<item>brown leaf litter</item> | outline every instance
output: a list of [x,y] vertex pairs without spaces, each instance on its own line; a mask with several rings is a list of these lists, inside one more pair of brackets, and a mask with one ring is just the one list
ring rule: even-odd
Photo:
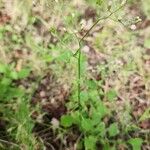
[[0,11],[0,25],[3,25],[9,22],[10,22],[11,18],[10,16]]
[[49,117],[52,118],[60,118],[66,111],[66,109],[65,104],[68,99],[69,93],[69,87],[66,85],[65,84],[63,85],[57,82],[56,78],[52,75],[48,73],[41,81],[37,89],[34,94],[33,98],[32,99],[32,103],[34,104],[38,104],[39,102],[41,106],[43,111],[48,113]]

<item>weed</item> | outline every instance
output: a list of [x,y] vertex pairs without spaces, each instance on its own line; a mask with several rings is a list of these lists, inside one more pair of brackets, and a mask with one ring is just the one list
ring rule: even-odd
[[[0,10],[0,54],[1,58],[0,63],[0,128],[0,149],[23,149],[27,150],[46,149],[48,144],[48,149],[73,149],[78,150],[82,149],[89,150],[104,149],[104,150],[127,149],[139,150],[143,145],[148,143],[148,131],[139,127],[147,128],[149,119],[149,107],[145,106],[145,102],[148,98],[149,88],[149,53],[150,46],[149,31],[141,30],[140,26],[142,23],[140,17],[132,17],[128,14],[131,10],[133,14],[138,12],[137,8],[131,8],[136,4],[138,7],[141,3],[142,12],[138,15],[145,19],[149,19],[149,2],[143,0],[139,1],[135,0],[84,0],[76,0],[70,1],[66,0],[60,1],[37,0],[33,1],[27,0],[17,0],[5,2],[0,0],[0,9],[6,8],[8,16],[3,15]],[[93,54],[99,57],[104,56],[104,60],[100,59],[100,64],[95,64],[95,57],[92,58]],[[35,108],[31,103],[34,94],[38,96],[34,100],[39,102]],[[28,84],[30,77],[32,77],[32,82],[29,89],[24,88],[24,82]],[[67,84],[70,87],[58,88],[58,82]],[[78,33],[81,21],[88,27],[83,29]],[[53,74],[59,78],[55,86],[51,80],[57,80],[50,75]],[[82,51],[85,44],[87,51],[85,55]],[[86,8],[85,13],[89,11],[89,16],[82,11],[81,8]],[[89,63],[91,58],[94,59],[94,65]],[[64,101],[57,106],[58,99]],[[139,110],[133,113],[134,107]],[[123,7],[127,4],[127,8],[123,11]],[[146,25],[141,26],[147,26],[149,20],[146,20]],[[64,104],[66,101],[67,114]],[[136,75],[133,80],[132,75]],[[132,103],[136,102],[135,107]],[[37,82],[37,76],[40,76]],[[88,71],[92,69],[92,73]]]
[[[29,102],[24,89],[16,86],[15,81],[25,78],[29,75],[30,71],[29,69],[22,69],[22,70],[18,72],[14,69],[13,65],[8,65],[1,63],[0,64],[0,90],[1,88],[0,97],[0,101],[1,105],[0,108],[0,112],[2,115],[2,121],[5,121],[7,124],[6,129],[7,127],[7,133],[9,133],[10,138],[11,136],[12,141],[6,141],[2,139],[0,141],[5,144],[7,144],[9,148],[13,148],[21,149],[21,147],[26,149],[30,149],[32,150],[34,146],[35,148],[36,142],[36,141],[32,134],[32,131],[34,124],[31,118],[31,114],[29,106]],[[13,142],[15,139],[16,143]]]
[[[97,142],[98,143],[104,145],[109,144],[106,139],[110,137],[114,137],[118,135],[120,131],[119,130],[117,123],[113,123],[108,127],[107,128],[105,122],[103,122],[104,117],[105,117],[110,114],[107,108],[100,99],[99,101],[99,95],[97,90],[96,87],[98,86],[91,81],[89,79],[88,85],[86,85],[88,90],[82,91],[81,90],[81,56],[82,58],[81,49],[81,44],[86,37],[89,33],[99,22],[99,21],[104,20],[110,17],[122,8],[125,4],[125,3],[118,8],[109,14],[105,17],[103,17],[97,20],[91,27],[83,36],[79,41],[79,48],[74,55],[75,57],[78,56],[78,88],[78,92],[77,96],[78,100],[78,104],[77,108],[73,108],[75,106],[74,102],[70,102],[71,112],[70,115],[65,115],[61,117],[61,125],[65,127],[71,127],[74,123],[84,135],[83,143],[86,150],[92,150],[96,149]],[[113,89],[107,93],[107,96],[110,101],[113,101],[116,97],[116,93]],[[102,3],[102,1],[98,1],[98,5]],[[91,85],[93,84],[96,86],[95,87]],[[76,110],[75,111],[71,111],[72,109]],[[107,134],[109,135],[107,138]]]

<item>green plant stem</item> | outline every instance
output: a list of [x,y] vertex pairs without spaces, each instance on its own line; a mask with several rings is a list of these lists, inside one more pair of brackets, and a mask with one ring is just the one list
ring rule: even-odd
[[80,108],[81,102],[81,54],[82,56],[81,52],[81,48],[82,48],[81,44],[85,38],[86,37],[87,37],[90,32],[101,20],[105,20],[112,16],[114,14],[121,9],[127,4],[125,2],[124,4],[120,6],[120,7],[115,10],[109,13],[111,14],[108,15],[103,17],[96,20],[95,22],[90,28],[83,36],[78,42],[79,46],[79,48],[74,55],[75,57],[78,53],[78,104]]
[[81,49],[79,49],[78,62],[78,100],[79,106],[80,108],[81,100]]

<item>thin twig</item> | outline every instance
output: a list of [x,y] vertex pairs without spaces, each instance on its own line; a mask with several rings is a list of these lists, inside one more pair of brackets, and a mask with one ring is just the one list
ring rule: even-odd
[[0,142],[10,145],[12,145],[19,148],[20,149],[21,149],[20,146],[12,142],[7,141],[2,139],[0,139]]

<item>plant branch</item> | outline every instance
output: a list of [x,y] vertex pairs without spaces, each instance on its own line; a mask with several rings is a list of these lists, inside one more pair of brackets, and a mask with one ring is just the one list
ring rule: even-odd
[[78,42],[79,46],[78,50],[77,50],[73,56],[76,56],[78,53],[78,102],[80,107],[81,101],[80,103],[81,99],[81,44],[85,38],[86,37],[87,37],[90,32],[101,20],[105,20],[107,19],[117,12],[121,9],[126,5],[126,1],[125,3],[120,6],[120,7],[115,10],[111,12],[106,16],[102,17],[97,20],[96,21],[90,28],[82,37]]

